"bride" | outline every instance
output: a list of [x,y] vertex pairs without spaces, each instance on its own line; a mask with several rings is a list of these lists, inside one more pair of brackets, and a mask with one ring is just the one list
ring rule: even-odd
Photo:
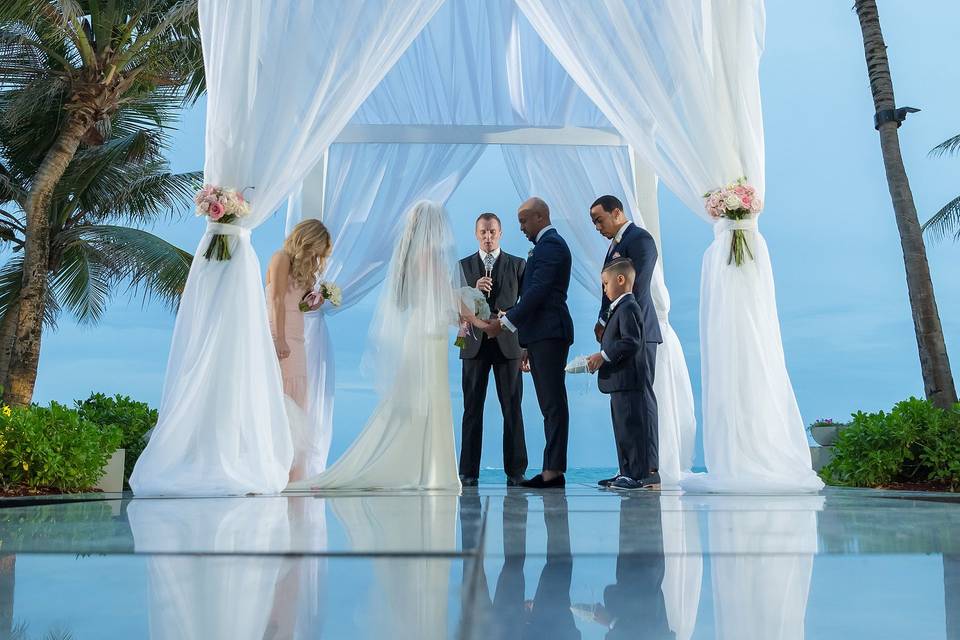
[[372,324],[368,355],[378,378],[379,403],[364,429],[340,459],[322,474],[288,484],[287,491],[305,491],[329,489],[435,489],[459,491],[460,483],[458,476],[448,375],[448,347],[451,327],[457,324],[460,315],[481,329],[485,323],[467,312],[460,302],[457,292],[462,279],[454,251],[454,242],[449,220],[440,204],[422,200],[409,211],[401,238],[392,256],[384,291]]

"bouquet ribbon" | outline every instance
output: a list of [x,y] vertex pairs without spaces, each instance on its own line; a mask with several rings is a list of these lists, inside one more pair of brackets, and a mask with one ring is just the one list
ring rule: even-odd
[[724,218],[720,218],[714,222],[713,230],[716,237],[727,231],[746,231],[744,230],[754,231],[758,231],[758,224],[756,218],[736,220]]
[[216,235],[235,236],[248,238],[252,235],[250,229],[238,225],[232,224],[214,223],[212,222],[207,224],[206,233],[210,233]]

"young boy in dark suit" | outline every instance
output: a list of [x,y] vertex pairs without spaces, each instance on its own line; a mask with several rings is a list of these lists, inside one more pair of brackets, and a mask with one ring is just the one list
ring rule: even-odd
[[618,258],[608,263],[602,273],[604,294],[611,303],[601,339],[601,351],[591,356],[588,361],[589,371],[598,373],[598,385],[601,392],[610,395],[613,427],[619,461],[619,476],[610,482],[609,487],[616,489],[659,488],[660,481],[656,466],[658,441],[656,430],[650,423],[644,390],[648,374],[644,350],[645,341],[642,311],[632,293],[636,271],[630,258]]

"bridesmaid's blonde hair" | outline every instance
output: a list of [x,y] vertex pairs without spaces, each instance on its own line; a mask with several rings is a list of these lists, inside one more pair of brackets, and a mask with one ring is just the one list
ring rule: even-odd
[[323,223],[315,219],[306,219],[296,225],[284,242],[283,251],[290,261],[290,279],[296,286],[305,290],[312,289],[317,275],[323,271],[332,250],[332,245],[329,232]]

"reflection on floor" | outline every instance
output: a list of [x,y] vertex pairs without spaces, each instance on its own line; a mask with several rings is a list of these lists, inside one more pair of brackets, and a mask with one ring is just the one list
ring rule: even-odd
[[495,485],[466,490],[462,496],[406,493],[361,493],[287,497],[148,499],[103,495],[65,501],[0,502],[0,639],[26,627],[25,638],[45,638],[50,631],[70,632],[72,639],[153,639],[392,638],[411,639],[720,638],[960,638],[960,496],[832,489],[819,496],[732,496],[642,492],[615,494],[577,483],[564,490],[527,493]]

